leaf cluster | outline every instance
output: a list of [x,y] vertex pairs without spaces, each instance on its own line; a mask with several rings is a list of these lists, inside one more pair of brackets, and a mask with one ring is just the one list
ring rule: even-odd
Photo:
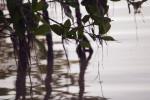
[[[5,16],[4,11],[0,10],[0,36],[2,36],[4,32],[4,30],[11,32],[9,33],[14,32],[17,37],[21,39],[27,38],[26,37],[26,35],[21,34],[23,33],[32,34],[33,36],[42,35],[46,35],[54,33],[60,36],[64,39],[73,39],[77,41],[79,41],[80,44],[85,47],[89,47],[89,45],[87,42],[83,41],[83,35],[87,33],[94,41],[98,39],[98,40],[103,41],[114,41],[113,37],[107,35],[106,33],[110,30],[111,26],[111,21],[112,21],[107,15],[109,9],[109,5],[107,5],[107,0],[84,0],[80,3],[79,3],[74,0],[55,0],[52,2],[59,2],[62,7],[64,11],[66,16],[68,16],[68,18],[64,23],[60,23],[50,18],[47,18],[55,23],[56,24],[49,24],[43,17],[44,15],[40,12],[46,10],[51,2],[47,2],[35,0],[31,0],[31,2],[28,2],[24,4],[20,5],[17,0],[6,0],[7,2],[7,7],[10,15],[6,15]],[[77,26],[75,25],[74,16],[71,14],[73,13],[72,9],[80,8],[78,7],[80,6],[84,6],[87,13],[86,15],[83,15],[82,21],[83,25]],[[41,48],[41,42],[37,40],[35,41]],[[95,27],[98,27],[98,34],[95,30]],[[87,27],[91,28],[88,32],[86,27]],[[110,0],[114,2],[121,0]]]

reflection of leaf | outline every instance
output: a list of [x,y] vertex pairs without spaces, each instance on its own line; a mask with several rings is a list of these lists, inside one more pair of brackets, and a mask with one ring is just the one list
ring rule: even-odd
[[46,52],[46,50],[45,45],[41,42],[39,40],[35,39],[36,44],[39,46],[40,50],[40,51],[45,52]]
[[[41,87],[40,85],[34,88],[35,90],[34,91],[35,95],[42,95],[42,92],[45,91],[45,87]],[[33,99],[38,100],[40,98],[36,99],[35,98]]]
[[70,62],[69,60],[70,64],[75,64],[80,62],[77,60],[70,60]]
[[10,90],[6,88],[0,88],[0,96],[8,95],[8,93]]

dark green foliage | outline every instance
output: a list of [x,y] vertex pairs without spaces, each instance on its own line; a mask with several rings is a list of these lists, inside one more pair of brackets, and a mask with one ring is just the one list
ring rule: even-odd
[[48,8],[48,4],[42,1],[38,2],[35,2],[38,0],[33,0],[33,7],[32,5],[33,12],[35,12],[43,10]]
[[92,4],[94,0],[84,0],[80,3],[84,6],[87,6]]
[[[55,24],[50,25],[42,17],[46,15],[42,15],[39,11],[42,11],[48,8],[48,3],[43,1],[33,0],[32,1],[31,3],[27,3],[22,6],[19,5],[19,3],[14,3],[18,1],[17,0],[13,1],[9,0],[7,0],[7,6],[10,14],[10,18],[5,18],[3,11],[0,10],[0,24],[1,24],[6,27],[5,29],[9,30],[11,32],[15,32],[18,38],[22,39],[26,37],[21,33],[28,32],[29,32],[33,35],[46,35],[51,34],[50,31],[51,30],[58,35],[63,37],[66,39],[72,39],[80,41],[84,40],[83,39],[83,35],[85,31],[85,27],[84,25],[78,26],[74,26],[74,19],[72,13],[72,9],[69,7],[75,8],[79,7],[79,3],[74,0],[62,0],[59,2],[64,10],[64,11],[66,15],[67,16],[73,20],[71,22],[68,18],[63,24],[57,22],[52,19],[48,19],[55,22]],[[83,15],[82,21],[86,26],[87,22],[91,23],[90,27],[92,26],[93,28],[91,28],[92,34],[90,32],[89,34],[91,38],[95,41],[97,37],[94,35],[102,35],[107,33],[111,27],[111,23],[110,25],[111,19],[107,16],[106,15],[108,11],[109,7],[107,4],[107,1],[87,0],[82,0],[81,5],[84,6],[87,12],[87,14],[85,15]],[[95,33],[94,29],[94,27],[98,26],[99,34]],[[13,27],[9,25],[7,26],[4,25],[11,23],[13,24]],[[110,0],[113,1],[120,1],[118,0]],[[82,41],[81,44],[83,45]],[[42,24],[39,23],[42,22]]]
[[66,4],[67,2],[70,6],[75,8],[79,6],[80,5],[76,2],[74,1],[76,0],[66,0]]
[[69,31],[67,35],[67,37],[71,39],[75,39],[76,40],[77,39],[77,35],[76,34],[77,30],[75,29],[73,29]]
[[4,18],[3,13],[0,9],[0,24],[3,23],[4,23]]
[[40,27],[36,27],[38,28],[33,30],[35,30],[33,34],[36,35],[45,35],[50,34],[50,30],[48,29],[50,29],[50,25],[48,25],[43,24],[43,25],[38,26]]
[[52,31],[58,35],[60,35],[61,36],[63,32],[63,28],[60,26],[56,24],[52,25],[50,27]]
[[84,41],[80,41],[78,42],[82,45],[80,46],[87,47],[89,48],[90,47],[89,43],[88,43]]
[[116,2],[121,0],[110,0]]
[[109,36],[106,36],[102,37],[103,40],[108,41],[115,41],[115,39],[113,37]]
[[70,20],[69,19],[65,21],[64,26],[64,34],[68,34],[71,24]]
[[84,24],[88,21],[89,21],[90,16],[89,15],[85,15],[82,20],[82,21]]
[[[10,33],[13,32],[18,37],[16,38],[22,39],[26,38],[27,35],[28,34],[32,34],[33,36],[40,35],[44,35],[53,34],[49,31],[51,30],[56,34],[66,39],[73,39],[77,41],[80,41],[80,44],[85,47],[89,47],[86,43],[82,43],[84,34],[88,34],[95,42],[96,39],[100,39],[104,41],[114,41],[114,38],[110,37],[105,34],[110,30],[111,26],[111,20],[107,14],[109,9],[109,5],[107,4],[107,0],[102,1],[100,0],[82,0],[80,3],[75,0],[62,0],[58,1],[62,7],[65,14],[69,18],[63,23],[61,23],[54,20],[55,19],[48,18],[47,19],[52,21],[55,23],[50,25],[43,17],[47,18],[41,12],[42,11],[46,10],[48,7],[48,2],[41,1],[35,0],[30,0],[32,1],[24,4],[20,4],[17,0],[7,0],[7,6],[10,16],[10,18],[6,17],[4,13],[4,11],[0,10],[0,25],[1,27],[0,32],[1,36],[7,34],[2,34],[3,31],[6,30],[10,31]],[[86,15],[82,15],[81,25],[77,26],[72,13],[73,13],[73,9],[79,8],[79,4],[80,5],[84,6],[86,11],[87,11]],[[130,5],[134,5],[135,10],[139,8],[135,8],[136,4],[141,6],[143,2],[147,1],[148,0],[144,0],[140,2],[130,1],[132,0],[127,0],[127,1]],[[94,33],[96,32],[94,27],[98,27],[98,33]],[[121,0],[111,0],[112,2],[116,2]],[[87,27],[91,27],[89,32],[86,28]],[[72,19],[70,21],[69,17],[70,18]],[[104,38],[99,38],[99,37],[103,37]],[[27,33],[27,34],[23,34],[23,33]]]

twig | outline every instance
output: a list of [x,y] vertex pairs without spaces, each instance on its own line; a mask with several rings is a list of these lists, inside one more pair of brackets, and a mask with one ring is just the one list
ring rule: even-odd
[[43,16],[48,18],[50,20],[63,27],[68,28],[77,29],[87,27],[93,25],[94,25],[94,23],[88,24],[90,25],[83,26],[73,27],[69,27],[62,24],[56,21],[49,17],[45,16],[45,15],[38,12],[37,13]]

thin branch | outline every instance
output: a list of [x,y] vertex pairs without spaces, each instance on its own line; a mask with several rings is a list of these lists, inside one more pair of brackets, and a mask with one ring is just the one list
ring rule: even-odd
[[43,16],[48,18],[50,20],[63,27],[68,28],[77,29],[87,27],[93,25],[95,24],[93,23],[89,24],[85,26],[72,27],[65,26],[62,24],[56,21],[49,17],[45,16],[45,15],[38,12],[37,13]]

